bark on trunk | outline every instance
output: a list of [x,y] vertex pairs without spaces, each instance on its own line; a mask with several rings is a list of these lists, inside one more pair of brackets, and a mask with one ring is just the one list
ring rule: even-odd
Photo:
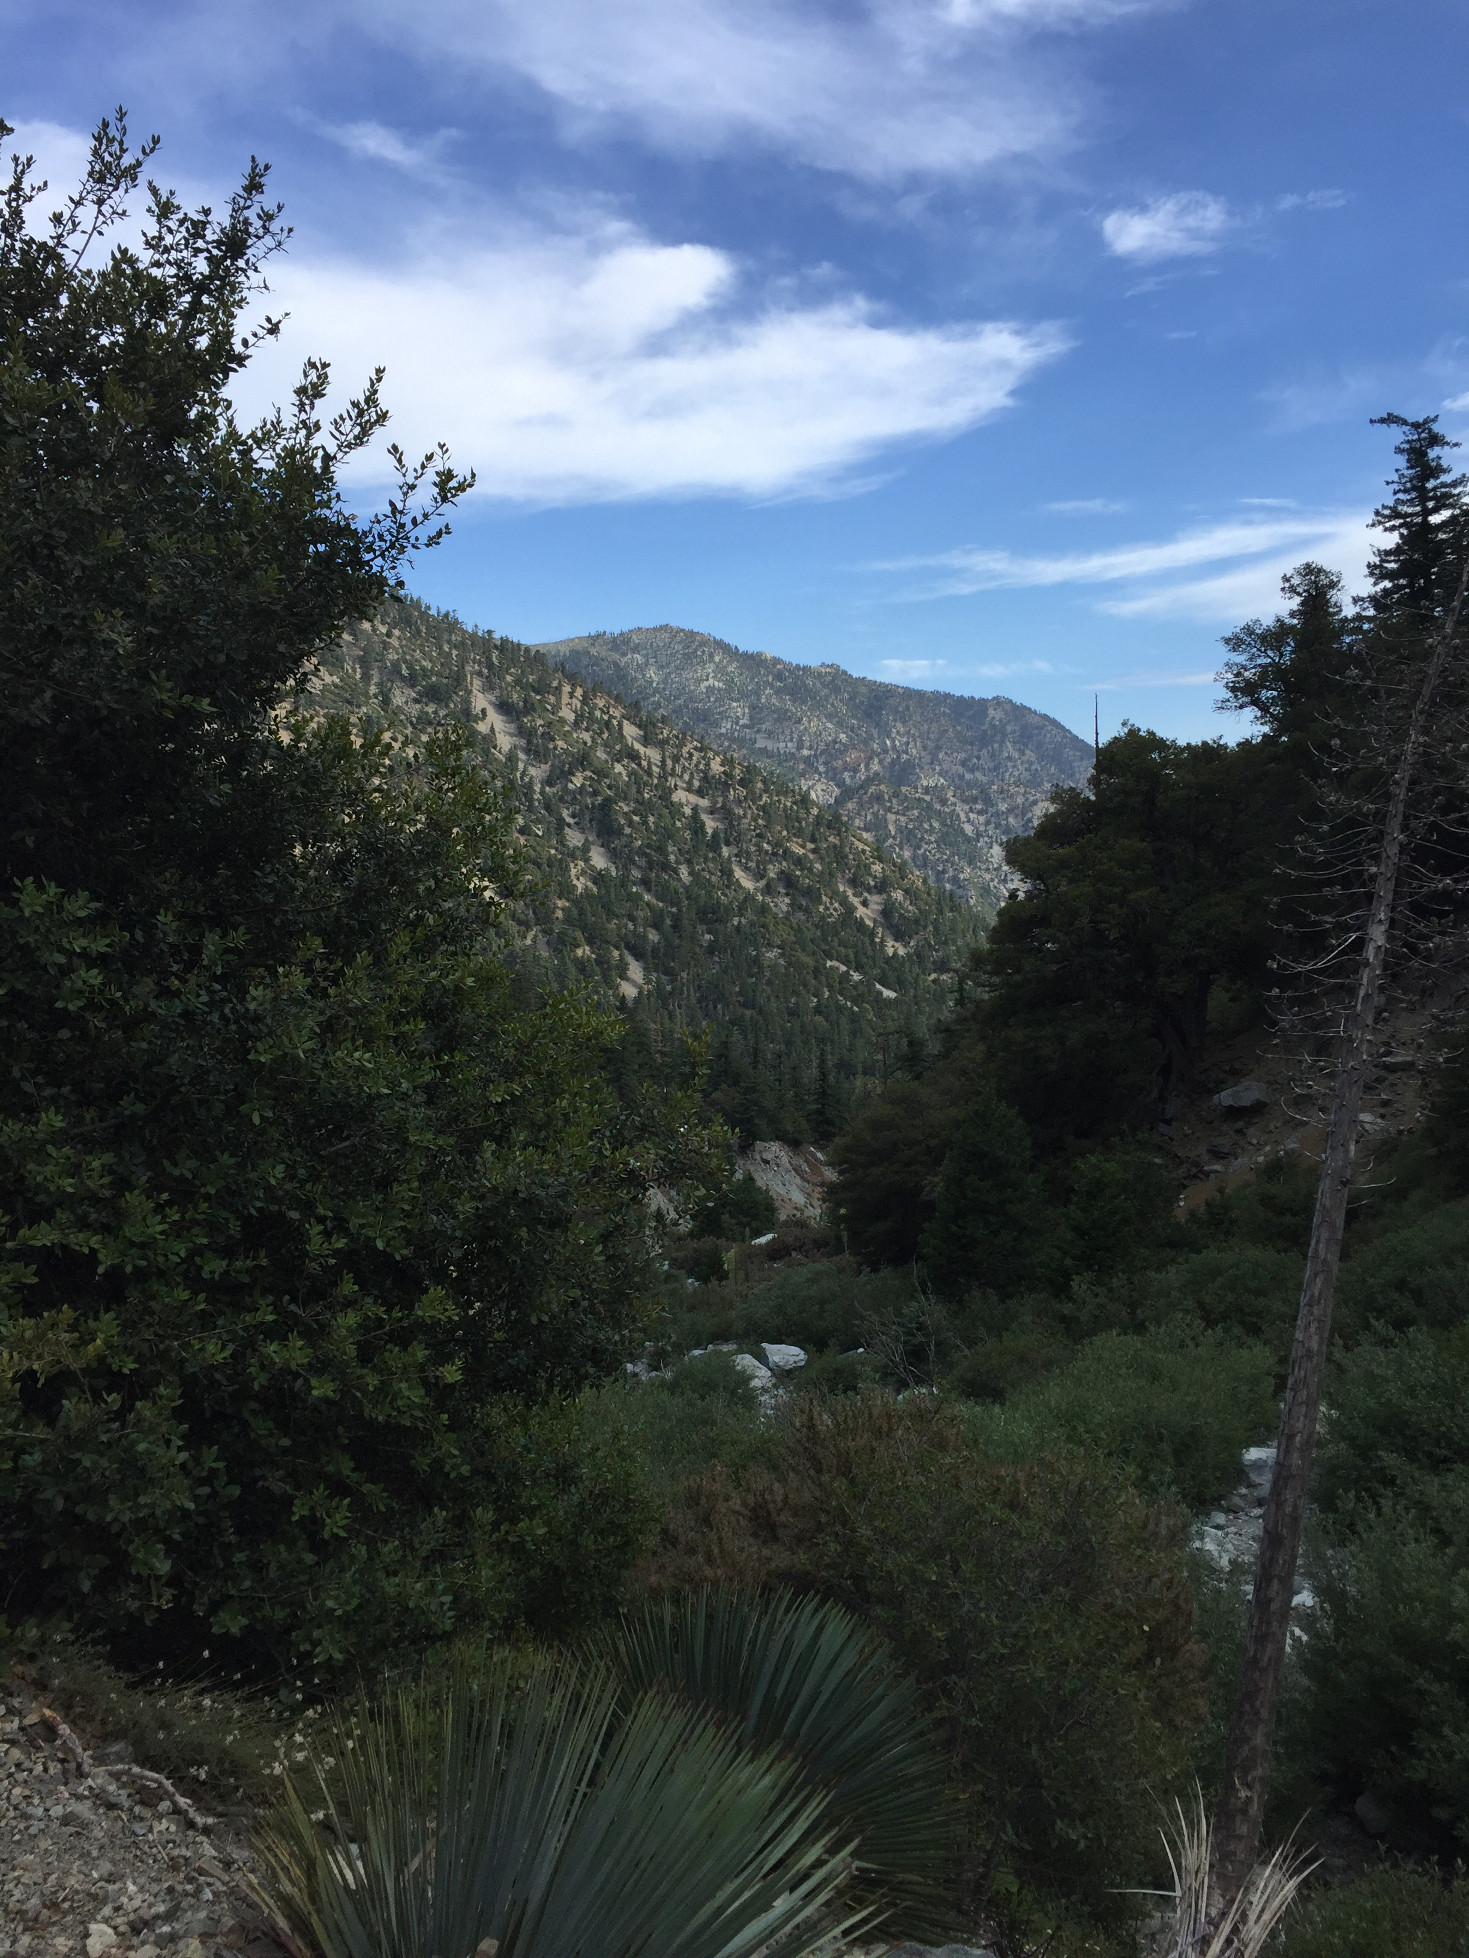
[[1428,663],[1395,770],[1360,956],[1355,994],[1342,1030],[1332,1106],[1282,1416],[1275,1473],[1265,1507],[1261,1544],[1215,1827],[1211,1895],[1216,1914],[1237,1891],[1255,1860],[1265,1805],[1294,1588],[1363,1093],[1378,1016],[1409,798],[1434,700],[1451,650],[1469,579],[1468,565]]

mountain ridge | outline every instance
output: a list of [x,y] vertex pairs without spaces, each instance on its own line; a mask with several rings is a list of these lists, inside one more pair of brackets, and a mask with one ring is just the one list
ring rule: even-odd
[[1002,856],[1006,839],[1031,830],[1057,784],[1084,784],[1093,758],[1092,746],[1052,717],[1001,696],[974,696],[914,688],[850,673],[834,661],[806,667],[766,652],[752,652],[691,628],[664,625],[582,635],[535,647],[551,664],[657,712],[716,746],[745,754],[831,807],[871,840],[905,858],[920,873],[991,915],[1012,881]]
[[962,968],[981,927],[973,912],[793,784],[551,664],[535,651],[408,600],[353,628],[321,658],[312,692],[318,709],[367,715],[410,732],[457,724],[506,795],[529,878],[513,923],[537,982],[584,988],[628,1017],[627,1064],[676,1063],[684,1035],[709,1040],[708,1099],[743,1137],[799,1142],[832,1134],[855,1096],[929,1044],[953,1004],[949,975]]

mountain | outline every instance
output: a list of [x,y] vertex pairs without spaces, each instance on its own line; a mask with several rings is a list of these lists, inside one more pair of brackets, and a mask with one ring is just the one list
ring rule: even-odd
[[746,1138],[823,1139],[839,1126],[855,1092],[900,1065],[913,1068],[953,1001],[945,976],[962,964],[979,928],[972,910],[887,852],[811,794],[639,707],[631,709],[520,644],[482,633],[410,600],[355,628],[322,660],[313,691],[320,707],[373,715],[409,731],[456,723],[467,727],[484,764],[505,784],[530,878],[515,918],[521,955],[534,979],[559,986],[579,983],[628,1016],[627,1066],[685,1066],[684,1034],[708,1038],[708,1099]]
[[933,880],[991,916],[1012,882],[1003,862],[1003,842],[1032,828],[1055,784],[1084,784],[1093,760],[1093,747],[1052,718],[1002,697],[981,698],[910,688],[854,676],[835,664],[801,666],[763,652],[746,652],[701,632],[665,625],[568,639],[536,647],[551,663],[666,716],[721,749],[746,754],[800,787]]

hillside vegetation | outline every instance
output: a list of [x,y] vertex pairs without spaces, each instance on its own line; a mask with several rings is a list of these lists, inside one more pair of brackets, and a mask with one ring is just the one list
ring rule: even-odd
[[792,781],[943,887],[957,892],[988,918],[1010,887],[1003,845],[1032,827],[1056,784],[1082,785],[1090,765],[1092,748],[1052,718],[1002,697],[980,698],[909,688],[854,676],[833,663],[804,667],[766,653],[745,652],[706,634],[666,625],[571,638],[537,648],[553,663],[649,707],[722,749],[747,755]]
[[540,654],[409,602],[395,602],[380,620],[355,626],[322,661],[315,702],[420,734],[443,725],[466,730],[475,756],[507,796],[526,879],[514,912],[526,967],[551,988],[581,987],[627,1020],[618,1066],[627,1074],[683,1065],[685,1038],[707,1041],[706,1102],[747,1139],[827,1140],[860,1093],[906,1057],[927,1051],[953,1000],[951,979],[978,936],[974,914],[799,788],[553,666]]

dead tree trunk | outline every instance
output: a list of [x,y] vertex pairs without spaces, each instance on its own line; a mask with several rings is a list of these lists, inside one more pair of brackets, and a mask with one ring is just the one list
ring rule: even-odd
[[1438,691],[1450,656],[1469,579],[1469,565],[1433,648],[1399,750],[1382,829],[1372,895],[1359,952],[1355,990],[1341,1030],[1332,1104],[1279,1434],[1276,1466],[1264,1513],[1262,1537],[1215,1826],[1211,1891],[1216,1912],[1237,1892],[1255,1859],[1264,1811],[1294,1591],[1362,1099],[1374,1040],[1411,794]]

